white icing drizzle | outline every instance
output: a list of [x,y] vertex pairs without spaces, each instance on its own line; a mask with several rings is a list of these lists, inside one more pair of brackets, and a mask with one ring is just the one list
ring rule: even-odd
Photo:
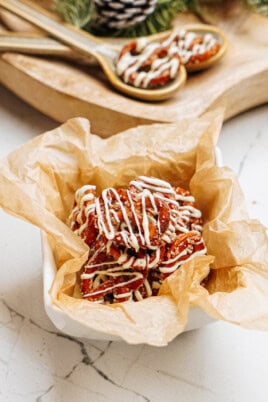
[[[106,292],[111,292],[115,289],[119,287],[124,287],[138,280],[138,279],[142,279],[143,277],[141,273],[135,272],[130,273],[128,272],[120,272],[116,273],[109,273],[109,276],[118,277],[123,275],[125,276],[129,276],[133,277],[133,276],[135,277],[131,279],[122,283],[118,283],[106,288],[105,291]],[[85,297],[97,296],[99,294],[103,294],[103,290],[98,290],[92,292],[92,291],[88,293],[83,295]]]
[[[150,285],[148,280],[146,279],[145,278],[143,285],[144,289],[146,292],[146,297],[148,297],[152,296],[152,289]],[[142,301],[144,299],[140,291],[139,290],[135,290],[137,291],[134,291],[134,294],[137,300],[138,301]]]
[[133,266],[133,267],[137,267],[144,268],[147,266],[147,260],[144,256],[144,258],[137,258],[134,263]]
[[[144,38],[139,39],[134,42],[132,48],[127,52],[122,51],[116,63],[116,73],[127,83],[137,87],[148,88],[152,81],[162,76],[164,72],[169,71],[169,80],[174,79],[178,72],[180,65],[180,60],[183,64],[200,62],[197,56],[202,55],[213,50],[216,54],[218,50],[219,42],[213,34],[209,33],[205,34],[181,30],[179,31],[174,31],[166,40],[161,43],[157,42],[150,42]],[[156,57],[151,63],[149,71],[142,71],[142,66],[147,62],[146,66],[148,67],[148,62],[152,56],[162,49],[168,53],[163,57]],[[131,53],[134,49],[135,53]],[[217,48],[215,49],[216,44]]]
[[152,190],[155,192],[163,192],[167,194],[171,194],[175,195],[175,191],[174,190],[169,183],[163,180],[158,179],[150,177],[143,176],[139,176],[138,179],[130,181],[130,186],[134,186],[135,187],[139,190],[141,191],[143,189]]
[[134,259],[135,261],[134,257],[130,257],[129,260],[128,260],[124,263],[122,265],[123,268],[128,269],[134,264]]
[[[210,33],[204,35],[200,33],[181,31],[177,33],[174,32],[172,39],[176,44],[178,53],[180,57],[183,64],[187,64],[189,62],[197,63],[199,62],[198,58],[193,57],[195,56],[202,55],[212,50],[215,46],[220,44],[214,35]],[[202,43],[193,44],[197,40]]]
[[137,212],[136,214],[135,208],[130,191],[128,189],[127,191],[127,195],[130,203],[131,211],[138,229],[139,236],[141,241],[142,246],[143,245],[145,244],[145,240],[141,230],[141,228],[138,217],[137,216]]
[[117,261],[119,264],[122,264],[126,262],[129,257],[127,253],[125,252],[121,252],[120,256]]
[[194,206],[186,205],[188,206],[178,206],[179,210],[184,211],[184,213],[190,213],[188,214],[195,218],[201,218],[201,211],[196,208],[192,207]]
[[110,262],[105,262],[94,264],[87,264],[86,267],[88,269],[97,268],[101,266],[110,265],[118,264],[117,263],[117,261],[108,261]]
[[[138,236],[142,245],[146,245],[148,248],[152,248],[150,237],[149,222],[155,220],[160,233],[160,224],[159,219],[156,219],[148,214],[147,204],[149,199],[154,214],[157,215],[159,211],[155,200],[158,198],[178,206],[177,200],[171,200],[158,194],[154,194],[154,192],[169,194],[175,198],[175,192],[169,183],[159,179],[149,178],[142,176],[137,180],[130,181],[130,186],[134,187],[140,192],[136,193],[127,191],[130,207],[133,217],[138,229],[138,234],[135,234],[134,232],[125,207],[122,202],[119,195],[115,189],[111,188],[103,191],[101,197],[102,197],[103,205],[101,206],[99,198],[96,201],[96,211],[98,226],[101,233],[104,233],[107,239],[113,240],[116,234],[115,228],[112,223],[112,218],[113,204],[111,198],[108,194],[112,194],[118,205],[122,213],[126,230],[122,229],[119,233],[127,248],[134,248],[137,252],[140,246]],[[140,198],[142,207],[142,219],[141,226],[133,201],[133,197]],[[163,235],[163,240],[170,241],[167,235]],[[172,230],[173,225],[168,228]]]
[[[89,215],[94,212],[95,208],[95,196],[96,186],[92,185],[84,185],[76,191],[75,196],[75,203],[76,205],[72,211],[69,217],[69,221],[71,222],[71,228],[73,229],[78,222],[79,228],[73,231],[80,236],[86,227]],[[83,212],[86,218],[87,219],[83,220]]]
[[138,250],[139,246],[137,238],[133,232],[132,226],[130,221],[125,207],[122,202],[118,193],[114,188],[110,188],[102,191],[102,195],[103,205],[104,205],[105,217],[106,223],[104,221],[99,199],[97,199],[96,204],[96,208],[98,221],[98,225],[105,234],[106,238],[110,240],[114,239],[115,235],[115,231],[112,223],[111,216],[111,210],[112,210],[111,206],[112,202],[110,197],[108,197],[108,193],[112,193],[119,206],[123,216],[125,224],[127,225],[128,230],[131,235],[124,237],[124,232],[121,230],[121,234],[124,238],[126,243],[127,243],[136,250]]
[[180,61],[176,53],[167,53],[166,57],[157,57],[151,65],[149,71],[144,71],[140,70],[145,63],[147,62],[146,66],[148,66],[148,62],[153,55],[162,48],[161,44],[156,42],[150,43],[142,37],[141,41],[139,38],[135,43],[135,54],[132,54],[131,51],[121,54],[116,62],[116,73],[122,78],[124,82],[131,84],[137,87],[148,88],[153,80],[159,79],[167,70],[169,74],[169,79],[174,79],[178,72],[180,65]]
[[[151,177],[141,176],[129,183],[129,189],[118,191],[113,188],[104,189],[99,197],[95,196],[96,186],[84,186],[75,193],[75,206],[70,216],[70,225],[80,237],[88,226],[89,216],[95,218],[89,222],[93,222],[99,230],[97,238],[101,243],[103,235],[107,240],[95,251],[94,244],[90,250],[90,258],[84,267],[84,271],[81,275],[81,281],[90,280],[90,292],[83,294],[85,298],[98,298],[97,302],[104,302],[103,294],[112,293],[115,300],[121,301],[132,300],[133,295],[137,301],[152,295],[154,290],[159,289],[161,281],[144,279],[146,270],[158,269],[159,275],[172,273],[184,263],[199,255],[207,253],[201,235],[202,227],[200,223],[201,213],[194,205],[195,199],[185,190],[175,189],[166,181]],[[201,237],[199,241],[190,238],[187,247],[178,254],[174,251],[171,258],[162,260],[160,246],[153,243],[150,230],[153,224],[157,231],[157,238],[161,239],[162,244],[171,244],[182,233],[187,233],[191,231]],[[114,284],[103,290],[101,285],[111,278],[117,278],[122,276],[126,279],[122,282]],[[139,279],[143,279],[142,288],[124,291],[120,294],[120,288],[126,288]],[[160,212],[163,207],[167,209],[168,215],[164,211],[165,232],[161,234]],[[119,256],[114,260],[101,262],[99,255],[104,253],[108,256],[114,256],[113,251]],[[202,246],[201,250],[194,251],[195,246]],[[128,249],[135,250],[136,254],[129,253]],[[119,240],[120,247],[116,246]],[[126,202],[121,201],[126,198]],[[146,250],[150,250],[149,254]]]
[[187,196],[179,194],[176,194],[175,197],[177,201],[188,202],[195,202],[195,198],[192,196]]
[[202,232],[202,226],[201,225],[193,224],[192,225],[192,230],[197,232],[199,232],[197,233]]
[[[147,214],[146,209],[146,200],[144,196],[142,196],[142,217],[143,215],[142,224],[145,241],[145,243],[149,248],[151,244],[150,240],[149,227],[149,223]],[[148,190],[144,190],[146,191],[146,194],[148,194]]]
[[[171,273],[178,269],[179,266],[189,261],[198,256],[200,256],[206,254],[207,250],[204,246],[204,249],[196,251],[191,254],[189,254],[189,257],[181,261],[180,258],[186,255],[187,255],[187,249],[183,250],[184,251],[180,253],[178,258],[176,260],[177,262],[173,265],[170,267],[162,266],[162,264],[159,268],[159,271],[163,273]],[[169,260],[161,263],[164,264],[162,263],[169,264],[173,262]]]
[[135,290],[137,291],[134,291],[134,294],[137,300],[138,301],[142,301],[143,299],[143,298],[139,290]]
[[149,298],[152,294],[152,290],[150,285],[147,279],[144,280],[144,284],[147,294],[147,295]]
[[[132,215],[139,233],[134,234],[126,209],[122,202],[116,190],[112,188],[102,191],[102,197],[103,203],[101,208],[99,197],[95,201],[95,196],[88,191],[95,191],[95,186],[84,186],[76,192],[75,198],[76,206],[70,216],[76,217],[76,221],[84,213],[86,217],[85,221],[81,220],[80,227],[75,231],[80,235],[87,226],[87,220],[90,213],[94,212],[97,218],[97,223],[100,233],[104,233],[108,240],[107,251],[108,252],[116,234],[119,233],[124,243],[127,248],[133,248],[137,251],[144,245],[153,250],[158,249],[150,242],[149,222],[157,225],[158,231],[160,234],[160,221],[147,213],[148,198],[151,204],[153,213],[157,215],[158,211],[156,204],[156,199],[163,201],[176,207],[171,210],[170,222],[167,230],[162,236],[162,240],[169,244],[176,238],[176,232],[187,233],[190,229],[201,233],[202,227],[198,224],[192,227],[188,227],[188,221],[192,218],[200,218],[201,214],[198,209],[190,205],[181,205],[177,203],[186,202],[194,202],[194,197],[187,195],[177,194],[168,182],[159,179],[141,176],[139,178],[130,182],[130,186],[134,187],[139,192],[135,194],[135,198],[141,198],[142,208],[142,219],[141,226],[136,212],[133,200],[133,192],[127,190],[127,194]],[[122,230],[118,232],[115,229],[112,220],[117,224],[121,223],[113,207],[111,196],[116,200],[123,215],[124,221],[121,225]],[[120,259],[120,263],[124,264],[124,268],[130,267],[133,263],[133,259],[129,259],[126,253],[121,253]],[[155,262],[150,262],[148,268],[154,267],[157,262],[157,258]],[[141,267],[146,267],[146,261],[141,262]],[[97,268],[93,265],[92,267]]]
[[[91,213],[94,212],[95,208],[95,205],[91,205],[87,207],[86,206],[85,211],[86,219],[84,223],[80,225],[79,229],[73,231],[79,235],[83,233],[82,232],[86,229],[88,221],[87,223],[87,220],[88,218]],[[80,223],[82,222],[82,218],[80,216],[78,220],[77,218],[77,222]]]
[[150,269],[156,267],[158,265],[160,258],[160,250],[159,248],[156,250],[155,257],[151,262],[148,262],[148,269]]
[[116,299],[127,298],[131,297],[132,293],[133,292],[126,292],[124,293],[118,294],[114,294],[114,298]]

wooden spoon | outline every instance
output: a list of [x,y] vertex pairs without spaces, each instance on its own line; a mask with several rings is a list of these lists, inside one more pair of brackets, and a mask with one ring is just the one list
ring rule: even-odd
[[0,31],[0,52],[15,52],[45,56],[57,56],[62,57],[85,64],[96,64],[96,60],[91,57],[87,56],[88,57],[83,56],[79,53],[74,51],[68,46],[54,39],[40,34],[34,33],[25,33],[5,31]]
[[28,53],[43,55],[49,55],[68,56],[72,54],[74,57],[75,53],[69,47],[52,38],[46,37],[42,35],[34,33],[24,33],[5,31],[0,31],[0,51],[12,51],[24,53]]
[[[31,54],[65,57],[79,63],[88,64],[95,64],[95,59],[88,56],[86,57],[74,51],[69,47],[60,42],[55,39],[49,38],[39,33],[28,32],[13,32],[8,31],[4,32],[0,32],[0,52],[9,51]],[[227,38],[221,29],[209,25],[199,24],[192,24],[181,27],[188,32],[194,32],[201,35],[208,33],[212,33],[220,45],[220,50],[215,55],[204,61],[200,61],[199,63],[187,63],[185,67],[188,73],[204,70],[212,66],[222,58],[226,51],[227,47]],[[121,38],[105,38],[105,42],[110,42],[110,45],[119,50],[119,44],[122,46],[126,44],[128,40]],[[168,31],[150,36],[150,41],[161,41],[165,39],[170,35],[172,31]]]
[[124,83],[118,76],[115,71],[114,62],[118,55],[118,50],[115,48],[106,44],[101,40],[69,24],[61,22],[50,13],[34,4],[33,2],[26,0],[21,1],[17,0],[0,0],[0,6],[8,10],[21,17],[27,21],[32,23],[68,45],[79,52],[84,55],[91,55],[98,61],[111,84],[118,90],[130,96],[144,100],[156,101],[166,99],[170,97],[182,87],[186,79],[186,71],[184,67],[180,66],[179,73],[176,78],[160,88],[154,89],[144,89],[131,86]]
[[[95,64],[95,59],[89,56],[85,57],[74,51],[69,47],[56,40],[37,33],[26,32],[18,33],[7,31],[5,32],[0,32],[0,52],[5,51],[14,51],[28,54],[47,55],[65,57],[74,61],[85,64]],[[183,29],[188,32],[194,32],[197,34],[203,35],[209,33],[213,34],[220,45],[220,50],[215,55],[204,61],[201,61],[197,63],[188,63],[185,67],[188,73],[206,69],[210,67],[220,60],[226,51],[227,47],[227,40],[225,35],[222,30],[212,26],[201,24],[190,24],[192,25],[182,26]],[[113,48],[120,50],[120,47],[127,43],[126,39],[121,39],[105,38],[106,42],[108,41]],[[170,35],[172,31],[166,31],[165,33],[161,33],[150,36],[150,41],[161,41],[165,39]]]
[[204,70],[212,66],[222,58],[225,53],[227,49],[228,42],[226,37],[223,31],[216,27],[208,25],[202,24],[194,24],[192,25],[187,25],[186,31],[191,31],[201,35],[201,36],[207,33],[211,33],[220,44],[220,48],[218,52],[213,56],[203,61],[196,63],[188,63],[186,67],[187,72],[192,72]]

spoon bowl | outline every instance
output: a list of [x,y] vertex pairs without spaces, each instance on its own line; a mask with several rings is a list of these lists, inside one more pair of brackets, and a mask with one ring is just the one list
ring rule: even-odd
[[190,63],[186,66],[187,72],[192,72],[204,70],[212,66],[220,60],[224,55],[227,49],[228,42],[226,36],[223,31],[216,27],[208,25],[202,24],[195,24],[191,25],[187,25],[186,29],[184,30],[189,31],[202,35],[209,33],[211,33],[220,44],[220,48],[218,52],[213,56],[207,59],[208,60],[201,61],[197,63]]
[[167,83],[161,87],[150,89],[141,88],[126,84],[125,82],[120,79],[116,73],[114,63],[108,56],[107,58],[102,54],[97,56],[98,61],[110,82],[117,90],[129,96],[148,101],[159,101],[164,100],[169,98],[179,90],[184,84],[186,80],[187,76],[185,66],[181,65],[178,73],[175,79],[171,80]]
[[[219,43],[220,47],[219,51],[213,56],[206,60],[195,63],[187,63],[185,66],[187,73],[204,70],[212,66],[219,61],[223,57],[226,52],[228,46],[228,42],[227,38],[225,34],[222,30],[217,27],[211,25],[205,24],[188,24],[186,25],[182,25],[180,28],[187,32],[192,32],[198,34],[202,36],[206,34],[212,34]],[[159,42],[166,40],[172,33],[174,31],[171,30],[163,32],[152,35],[151,34],[149,38],[150,42],[158,41]],[[116,46],[120,45],[122,46],[126,44],[130,39],[120,39],[118,38],[111,40],[111,38],[107,38],[110,42],[115,44]],[[178,31],[178,28],[175,30]]]

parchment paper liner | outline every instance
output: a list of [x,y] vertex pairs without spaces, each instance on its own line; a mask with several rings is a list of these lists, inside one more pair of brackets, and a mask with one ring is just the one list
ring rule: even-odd
[[[73,318],[96,330],[120,336],[129,343],[145,343],[158,346],[166,344],[184,330],[190,305],[198,306],[217,319],[223,319],[249,328],[268,329],[268,240],[265,227],[255,220],[249,220],[244,205],[244,198],[236,178],[231,169],[215,167],[214,149],[222,122],[222,111],[214,111],[194,120],[182,120],[175,124],[146,126],[134,128],[105,140],[91,134],[89,123],[86,119],[73,119],[54,130],[37,137],[12,153],[0,163],[0,204],[7,212],[29,221],[47,232],[59,268],[51,292],[53,302]],[[87,247],[65,224],[73,203],[74,191],[85,183],[95,183],[99,190],[111,186],[127,185],[129,180],[141,174],[155,176],[190,189],[203,213],[204,221],[204,236],[208,249],[208,256],[199,257],[184,265],[167,279],[160,290],[160,295],[137,303],[129,303],[107,306],[96,304],[74,297],[76,274],[87,257]],[[205,287],[199,285],[206,276]]]

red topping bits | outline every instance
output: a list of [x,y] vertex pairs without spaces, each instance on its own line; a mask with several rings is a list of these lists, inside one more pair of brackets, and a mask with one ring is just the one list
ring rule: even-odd
[[154,88],[164,85],[171,80],[175,78],[178,73],[181,63],[186,66],[194,65],[207,60],[217,54],[220,49],[220,43],[212,33],[200,34],[193,32],[181,31],[172,33],[169,38],[162,42],[148,42],[146,39],[142,38],[127,44],[122,49],[116,62],[116,71],[125,83],[142,88]]
[[201,212],[197,209],[194,198],[189,192],[179,187],[173,188],[168,182],[150,177],[141,176],[130,182],[127,189],[117,189],[111,188],[105,189],[97,198],[95,186],[87,185],[77,190],[75,197],[75,204],[69,219],[72,230],[80,236],[89,247],[89,257],[82,269],[81,280],[81,290],[84,298],[90,301],[100,303],[116,303],[130,300],[139,301],[147,297],[157,295],[163,280],[179,268],[182,264],[198,255],[206,254],[206,248],[201,235],[202,227]]
[[145,38],[132,42],[123,47],[116,63],[116,71],[125,83],[142,88],[153,88],[163,86],[169,81],[175,78],[179,71],[180,67],[180,59],[179,55],[168,47],[156,42],[149,43]]

